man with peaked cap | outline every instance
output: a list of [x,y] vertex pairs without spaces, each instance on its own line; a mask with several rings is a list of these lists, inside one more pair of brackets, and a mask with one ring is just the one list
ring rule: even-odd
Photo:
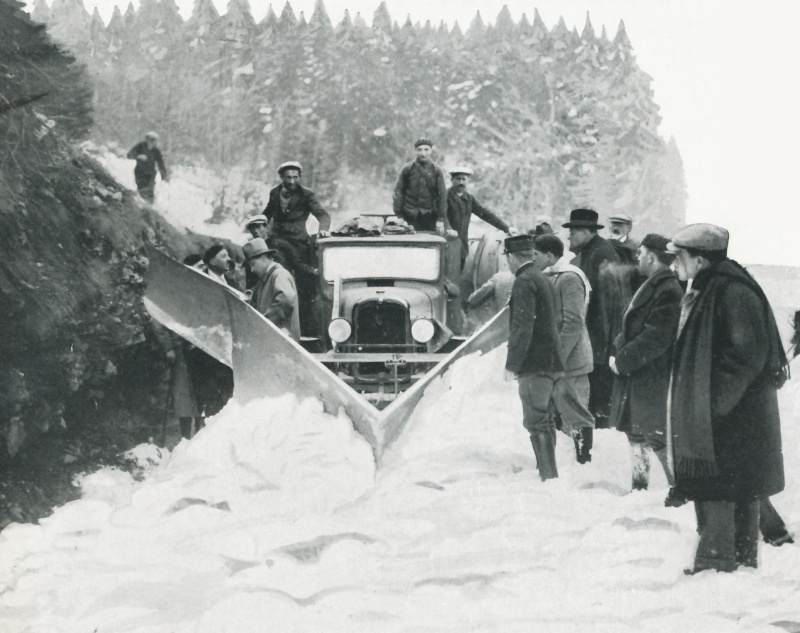
[[759,502],[784,489],[784,477],[777,391],[788,377],[788,364],[772,310],[760,286],[742,266],[727,257],[729,231],[711,224],[691,224],[674,235],[668,248],[676,255],[674,267],[680,279],[689,282],[682,303],[674,354],[668,405],[668,435],[677,490],[695,503],[699,540],[693,566],[685,572],[695,573],[708,569],[730,572],[741,566],[757,567]]
[[637,251],[639,244],[630,234],[632,229],[633,221],[630,215],[622,213],[607,216],[610,224],[610,239],[617,244],[617,246],[622,248],[629,252],[628,261],[635,264]]
[[549,413],[549,406],[555,382],[563,375],[564,367],[556,323],[554,289],[552,285],[536,267],[533,262],[533,237],[527,234],[506,238],[505,250],[510,270],[515,276],[510,299],[510,323],[507,360],[505,367],[507,380],[516,379],[523,410],[523,424],[529,434],[542,481],[558,477],[555,453],[555,424]]
[[253,239],[260,237],[266,241],[268,241],[269,231],[269,221],[263,213],[252,216],[245,224],[245,228],[250,234]]
[[393,200],[393,210],[396,216],[404,220],[417,231],[434,231],[441,235],[456,235],[451,226],[447,214],[447,190],[443,170],[431,160],[433,141],[426,138],[421,138],[414,143],[416,159],[404,165],[401,169],[394,189]]
[[293,276],[282,266],[274,261],[273,257],[277,251],[270,248],[262,238],[255,238],[244,244],[245,264],[256,279],[250,304],[294,340],[300,340],[300,327],[298,297]]
[[[640,286],[624,312],[621,331],[614,341],[614,355],[609,360],[609,366],[615,375],[612,399],[610,426],[626,433],[631,447],[632,475],[632,490],[644,490],[648,489],[650,461],[648,449],[654,452],[663,465],[672,492],[674,481],[667,463],[666,436],[666,409],[673,349],[680,317],[682,290],[677,277],[670,267],[675,255],[667,250],[668,238],[652,233],[643,239],[638,249],[638,267],[646,281]],[[667,500],[667,505],[680,505],[673,492]]]
[[613,245],[596,232],[604,226],[598,223],[598,212],[583,208],[571,211],[569,221],[561,226],[569,229],[570,250],[577,255],[572,263],[584,272],[592,288],[592,292],[586,315],[586,322],[592,347],[594,367],[589,375],[590,387],[589,409],[595,418],[595,428],[607,428],[610,411],[613,376],[608,364],[614,338],[620,330],[623,311],[631,296],[629,277]]
[[136,165],[134,169],[134,175],[139,195],[151,205],[154,201],[154,194],[156,174],[160,172],[162,180],[168,181],[168,174],[158,143],[159,135],[152,131],[145,134],[145,139],[134,146],[127,154],[128,159],[136,159]]
[[313,243],[306,229],[306,222],[311,214],[319,221],[318,238],[328,237],[331,223],[330,215],[319,203],[313,191],[299,184],[302,174],[302,166],[298,161],[288,161],[279,166],[278,173],[283,183],[270,191],[268,202],[263,213],[271,223],[270,240],[278,251],[295,278],[299,295],[303,333],[309,335],[315,334],[316,322],[314,315],[315,294],[317,269],[314,262]]
[[470,219],[473,214],[498,229],[513,236],[520,232],[514,227],[509,225],[479,202],[466,188],[473,171],[467,167],[459,166],[449,170],[452,184],[447,193],[447,216],[451,228],[457,232],[461,242],[461,268],[463,269],[465,261],[469,252],[469,229]]

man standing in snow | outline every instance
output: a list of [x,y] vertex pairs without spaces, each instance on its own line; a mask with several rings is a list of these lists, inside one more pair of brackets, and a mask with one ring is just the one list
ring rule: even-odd
[[675,255],[667,250],[668,239],[658,234],[647,234],[638,249],[638,268],[646,280],[638,290],[627,307],[623,316],[622,330],[614,342],[615,355],[609,359],[609,366],[615,375],[611,411],[610,425],[627,434],[631,450],[633,490],[647,490],[649,482],[649,447],[663,464],[671,490],[667,505],[680,505],[674,494],[674,481],[667,463],[666,440],[666,409],[672,353],[680,316],[682,291],[676,275],[670,268]]
[[533,262],[533,237],[529,235],[520,235],[505,239],[505,251],[511,272],[515,275],[510,302],[510,330],[506,368],[506,380],[517,379],[523,411],[523,425],[529,433],[542,481],[558,477],[555,453],[556,426],[549,412],[549,406],[555,382],[562,376],[564,368],[556,323],[554,290],[552,285],[536,267]]
[[777,390],[788,377],[788,364],[771,308],[760,286],[744,268],[727,257],[728,231],[712,224],[693,224],[681,229],[672,239],[669,248],[676,253],[675,268],[680,279],[689,282],[682,302],[673,362],[667,423],[677,491],[694,501],[700,538],[691,574],[708,569],[730,572],[740,566],[757,567],[759,502],[784,489],[784,478]]
[[278,173],[283,183],[270,191],[268,202],[264,210],[264,215],[271,223],[270,235],[274,245],[295,278],[298,290],[303,332],[307,334],[313,334],[315,329],[314,308],[317,269],[314,264],[313,243],[306,229],[306,222],[311,214],[319,221],[318,237],[323,238],[329,236],[331,217],[318,201],[313,191],[298,184],[302,175],[302,165],[298,162],[290,161],[279,165]]
[[637,251],[639,244],[630,234],[632,229],[633,220],[628,214],[620,213],[608,217],[610,225],[610,240],[616,243],[619,252],[621,251],[626,252],[625,258],[627,263],[635,264]]
[[162,180],[167,181],[168,175],[158,143],[159,136],[156,132],[151,131],[145,135],[145,139],[137,144],[128,152],[127,157],[136,160],[136,165],[134,169],[134,175],[139,195],[151,205],[154,201],[154,195],[156,172],[160,172]]
[[393,202],[393,209],[396,216],[404,220],[417,231],[435,231],[440,235],[458,235],[451,228],[447,213],[448,195],[443,170],[431,160],[433,142],[425,137],[415,141],[416,159],[406,164],[402,167],[394,189]]
[[574,439],[577,461],[582,464],[591,461],[591,451],[593,444],[594,419],[588,408],[590,389],[588,376],[593,368],[593,356],[585,319],[592,288],[583,271],[563,260],[564,248],[562,241],[555,234],[542,234],[534,239],[533,261],[535,266],[542,271],[554,287],[556,322],[564,365],[565,376],[556,382],[552,398],[552,405],[561,417],[565,432]]
[[253,290],[251,305],[295,341],[300,339],[300,327],[298,298],[294,280],[290,273],[273,259],[276,250],[269,248],[263,239],[255,238],[244,244],[245,263],[257,280]]
[[447,193],[447,217],[451,228],[457,232],[461,242],[461,268],[463,269],[465,261],[469,252],[469,244],[468,239],[470,219],[473,214],[498,229],[512,236],[520,234],[518,230],[504,221],[480,203],[472,194],[467,191],[467,185],[473,172],[467,167],[460,166],[450,170],[452,184]]

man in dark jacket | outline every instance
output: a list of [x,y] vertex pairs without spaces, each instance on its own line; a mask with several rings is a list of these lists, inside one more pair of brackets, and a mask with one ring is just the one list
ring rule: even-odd
[[682,306],[673,363],[668,415],[668,431],[677,489],[695,503],[700,539],[691,573],[709,569],[732,572],[738,566],[757,567],[759,501],[784,489],[784,478],[777,390],[788,376],[788,365],[771,308],[760,286],[739,264],[727,258],[728,231],[710,224],[692,224],[674,235],[670,247],[676,254],[675,269],[681,279],[689,282]]
[[561,225],[569,229],[570,250],[577,255],[572,263],[584,272],[592,288],[592,293],[587,312],[586,321],[593,352],[594,368],[589,375],[590,387],[589,409],[595,418],[595,428],[607,428],[613,384],[613,374],[608,364],[614,339],[621,329],[622,313],[630,298],[629,279],[613,245],[597,234],[597,230],[604,227],[599,225],[597,212],[589,209],[574,209],[570,215],[570,222]]
[[631,447],[633,490],[646,490],[649,483],[649,457],[647,449],[652,449],[663,465],[671,488],[675,485],[667,463],[666,444],[666,411],[671,365],[671,356],[680,317],[682,291],[676,275],[670,268],[675,255],[667,250],[668,239],[658,234],[647,234],[638,249],[638,268],[646,280],[638,290],[624,312],[621,331],[614,343],[615,355],[609,359],[609,366],[615,375],[611,411],[610,425],[626,433]]
[[555,382],[563,375],[564,367],[556,321],[553,286],[533,264],[533,237],[529,235],[520,235],[505,239],[505,252],[508,258],[509,268],[515,275],[510,302],[510,330],[506,368],[506,380],[512,380],[516,377],[523,410],[523,425],[529,433],[542,481],[558,477],[555,454],[555,424],[548,410]]
[[425,137],[415,141],[416,159],[406,164],[402,167],[395,186],[393,197],[393,210],[396,216],[404,220],[417,231],[435,231],[441,235],[457,235],[451,228],[447,215],[447,191],[443,170],[431,160],[433,142]]
[[317,270],[314,261],[313,242],[306,229],[306,222],[311,214],[319,221],[318,238],[328,237],[330,229],[331,220],[330,216],[317,200],[313,191],[298,184],[302,175],[302,165],[292,160],[279,165],[278,174],[284,182],[270,191],[268,203],[263,213],[271,223],[270,241],[295,278],[299,299],[302,333],[308,335],[315,335],[316,325],[314,308]]
[[457,232],[461,243],[461,269],[469,253],[469,231],[470,219],[473,214],[494,227],[512,236],[520,234],[518,230],[504,221],[480,203],[467,189],[468,182],[473,172],[467,167],[459,166],[449,171],[452,183],[447,192],[447,216],[451,228]]
[[134,176],[139,194],[143,199],[152,204],[154,200],[154,193],[157,170],[161,175],[162,180],[168,181],[168,174],[163,159],[162,153],[158,147],[158,134],[152,131],[145,134],[145,139],[134,146],[127,154],[128,159],[136,159],[136,165],[134,169]]

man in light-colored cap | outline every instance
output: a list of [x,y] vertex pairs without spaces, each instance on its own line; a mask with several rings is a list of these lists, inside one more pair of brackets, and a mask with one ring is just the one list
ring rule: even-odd
[[319,221],[318,238],[329,237],[331,217],[319,203],[313,191],[299,184],[302,174],[302,165],[295,161],[288,161],[280,165],[277,171],[283,183],[270,191],[268,202],[263,212],[270,224],[270,236],[275,246],[296,280],[301,309],[303,333],[307,335],[317,334],[314,313],[316,268],[314,260],[313,243],[306,229],[307,220],[311,214]]
[[622,213],[612,215],[608,216],[610,227],[610,232],[609,239],[616,243],[618,252],[622,257],[626,263],[635,265],[637,252],[639,244],[631,235],[633,221],[630,215]]
[[284,267],[274,261],[273,257],[277,251],[270,248],[262,238],[255,238],[244,244],[245,265],[257,280],[254,287],[250,304],[294,340],[300,340],[300,326],[297,290],[293,277]]
[[267,241],[267,237],[269,233],[267,217],[263,214],[258,214],[250,218],[245,225],[245,229],[251,234],[252,238],[261,238]]
[[139,195],[151,205],[154,201],[154,194],[156,174],[160,172],[162,180],[166,181],[169,179],[167,170],[164,163],[162,154],[158,146],[158,134],[153,131],[146,133],[144,140],[136,144],[127,154],[128,159],[136,159],[136,165],[134,169],[134,175]]
[[700,538],[690,575],[707,569],[730,572],[741,566],[757,567],[759,502],[784,489],[784,477],[777,392],[788,376],[788,363],[770,305],[759,285],[745,269],[727,257],[729,231],[711,224],[691,224],[674,235],[668,247],[676,256],[674,267],[680,279],[689,282],[683,298],[674,353],[668,407],[668,439],[677,492],[694,501]]
[[467,189],[468,182],[473,173],[470,168],[463,166],[457,166],[449,171],[452,183],[447,192],[447,217],[451,228],[457,232],[461,242],[461,268],[463,269],[469,250],[468,238],[470,219],[473,214],[498,229],[512,236],[520,234],[518,230],[504,221],[480,203]]

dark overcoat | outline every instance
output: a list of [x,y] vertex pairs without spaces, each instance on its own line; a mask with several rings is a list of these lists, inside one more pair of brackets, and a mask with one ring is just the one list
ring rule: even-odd
[[622,330],[615,340],[615,362],[619,375],[615,376],[612,399],[610,425],[635,435],[648,435],[666,431],[667,404],[673,348],[680,318],[682,290],[675,274],[668,269],[657,273],[645,281],[628,306],[623,317]]
[[447,190],[447,215],[451,228],[457,232],[461,243],[461,264],[462,268],[469,252],[469,228],[471,216],[475,215],[497,229],[508,232],[509,225],[490,210],[482,205],[473,195],[465,191],[460,197],[453,186]]
[[308,242],[309,237],[306,229],[306,225],[309,215],[314,215],[319,222],[319,229],[325,231],[330,229],[331,219],[329,214],[320,204],[313,191],[302,186],[298,185],[290,195],[289,202],[285,211],[281,207],[280,196],[283,185],[279,185],[270,191],[269,199],[263,213],[271,222],[275,235],[293,241],[299,240],[304,243]]
[[[691,410],[704,400],[695,396],[699,381],[696,367],[698,352],[710,344],[710,414],[714,454],[719,472],[718,476],[692,477],[682,475],[679,468],[676,472],[677,487],[690,499],[704,501],[743,501],[769,497],[784,489],[784,477],[777,389],[772,379],[769,357],[772,315],[770,307],[753,279],[737,276],[727,260],[700,272],[693,282],[692,289],[698,292],[698,298],[680,333],[675,347],[671,414],[674,443],[677,424],[674,417],[694,418],[703,416],[701,412]],[[705,291],[713,292],[711,332],[698,326],[705,321],[702,306],[710,303],[702,299]]]

